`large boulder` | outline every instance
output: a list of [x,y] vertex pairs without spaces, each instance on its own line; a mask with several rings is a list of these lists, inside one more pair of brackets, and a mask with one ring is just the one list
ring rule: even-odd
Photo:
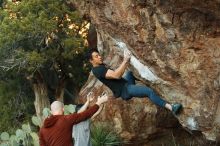
[[[95,26],[97,34],[97,47],[104,57],[105,63],[114,69],[120,64],[124,49],[129,49],[132,53],[129,69],[133,71],[135,77],[139,79],[141,83],[151,87],[160,95],[168,101],[172,102],[179,102],[183,104],[184,110],[179,116],[175,117],[167,110],[159,108],[151,103],[147,98],[143,99],[133,99],[129,101],[124,101],[120,99],[111,100],[98,120],[103,121],[107,121],[123,136],[129,139],[135,138],[140,139],[148,139],[150,135],[157,133],[167,127],[174,127],[179,123],[184,129],[190,133],[196,131],[201,133],[208,140],[216,141],[220,140],[220,102],[219,100],[220,78],[220,0],[205,1],[197,0],[130,0],[74,0],[72,1],[83,14],[90,18],[92,24]],[[99,94],[107,88],[91,75],[88,81],[81,91],[83,97],[88,91],[93,90]]]

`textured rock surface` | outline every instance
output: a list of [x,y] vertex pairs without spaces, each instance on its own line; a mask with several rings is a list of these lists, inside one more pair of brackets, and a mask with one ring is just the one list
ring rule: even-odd
[[[83,15],[87,15],[96,29],[98,40],[98,49],[102,52],[105,57],[105,62],[113,68],[117,67],[124,49],[129,49],[133,54],[129,68],[134,72],[135,76],[145,84],[150,86],[156,90],[162,97],[171,102],[180,102],[184,105],[184,109],[181,115],[176,117],[181,125],[186,129],[190,131],[200,131],[207,139],[216,141],[220,139],[219,135],[220,127],[220,103],[219,99],[220,79],[220,0],[207,1],[203,0],[137,0],[82,0],[74,2]],[[174,117],[168,111],[159,108],[154,105],[147,99],[133,99],[127,102],[119,99],[109,101],[109,103],[102,114],[101,121],[109,121],[113,126],[121,135],[130,139],[136,137],[140,139],[148,139],[149,135],[157,133],[167,126],[170,127],[174,126],[176,122]],[[91,89],[100,94],[104,87],[91,76],[81,92],[82,95],[86,94]]]

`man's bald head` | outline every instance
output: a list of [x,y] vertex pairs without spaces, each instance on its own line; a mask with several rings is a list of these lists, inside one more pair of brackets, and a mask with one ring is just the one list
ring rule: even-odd
[[51,113],[54,115],[62,115],[63,113],[64,104],[62,102],[58,101],[54,101],[51,105]]

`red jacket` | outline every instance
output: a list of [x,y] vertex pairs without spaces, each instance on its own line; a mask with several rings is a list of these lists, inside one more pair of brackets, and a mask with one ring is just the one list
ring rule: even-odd
[[99,108],[99,106],[98,105],[94,105],[85,111],[81,113],[76,113],[69,115],[58,115],[50,116],[49,118],[45,119],[43,127],[40,130],[39,134],[39,138],[40,146],[73,146],[72,139],[72,126],[91,117]]

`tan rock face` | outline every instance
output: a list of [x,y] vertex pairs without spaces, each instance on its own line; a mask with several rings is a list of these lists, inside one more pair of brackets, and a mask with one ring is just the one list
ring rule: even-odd
[[[152,87],[163,97],[170,102],[180,102],[184,105],[184,110],[181,115],[176,117],[182,126],[190,131],[192,130],[201,131],[207,139],[215,141],[219,139],[220,123],[220,103],[219,99],[220,93],[220,15],[220,0],[207,1],[195,0],[184,0],[186,1],[177,0],[173,1],[169,0],[86,0],[80,0],[75,2],[82,14],[88,15],[92,23],[96,28],[98,39],[98,48],[103,54],[105,58],[105,62],[113,68],[118,66],[124,49],[129,49],[133,54],[129,67],[134,73],[143,83]],[[109,102],[99,120],[104,121],[109,121],[120,134],[130,138],[135,137],[147,139],[150,134],[156,133],[159,129],[156,123],[160,123],[166,119],[174,122],[167,122],[160,127],[166,127],[168,123],[172,126],[175,123],[175,119],[168,111],[159,109],[147,99],[135,99],[127,102],[120,99],[116,99]],[[81,93],[85,94],[91,89],[102,92],[99,86],[105,88],[92,77],[84,87]],[[90,82],[94,82],[94,86],[88,87]]]

